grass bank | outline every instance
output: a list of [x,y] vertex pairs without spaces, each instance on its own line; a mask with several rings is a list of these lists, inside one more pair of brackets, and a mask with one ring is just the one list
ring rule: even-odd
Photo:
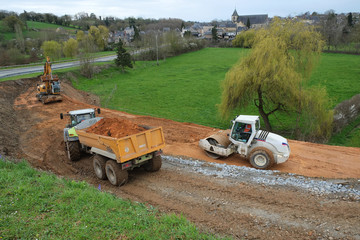
[[333,145],[340,145],[352,147],[360,147],[360,117],[358,117],[355,121],[351,122],[348,126],[344,127],[341,132],[332,136],[328,143],[328,144]]
[[100,191],[84,182],[78,182],[61,178],[51,174],[34,170],[26,162],[14,163],[6,161],[0,158],[0,239],[218,239],[215,236],[201,233],[188,221],[182,216],[177,216],[173,214],[163,214],[153,207],[120,199],[111,194]]

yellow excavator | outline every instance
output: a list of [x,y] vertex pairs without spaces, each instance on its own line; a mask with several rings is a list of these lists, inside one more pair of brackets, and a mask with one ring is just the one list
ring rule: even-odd
[[60,94],[60,81],[57,75],[52,75],[51,64],[50,59],[51,58],[47,57],[47,61],[44,65],[44,73],[40,78],[41,83],[37,85],[37,92],[36,96],[40,102],[41,101],[44,104],[52,102],[61,101],[62,101],[62,98]]

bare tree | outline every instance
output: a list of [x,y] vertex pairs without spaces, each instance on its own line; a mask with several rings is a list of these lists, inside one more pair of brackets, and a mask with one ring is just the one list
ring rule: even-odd
[[340,41],[342,35],[342,31],[344,27],[344,21],[341,21],[341,17],[336,14],[335,14],[334,10],[330,10],[325,13],[325,14],[320,23],[320,28],[323,35],[326,41],[326,44],[329,51],[331,46],[333,46],[336,48]]

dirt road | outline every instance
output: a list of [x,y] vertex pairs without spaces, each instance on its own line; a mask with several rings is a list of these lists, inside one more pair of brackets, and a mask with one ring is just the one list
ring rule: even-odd
[[[202,230],[241,239],[360,239],[360,203],[358,198],[344,197],[340,194],[319,194],[289,185],[270,185],[228,176],[224,177],[214,176],[193,172],[194,166],[185,165],[178,161],[165,160],[162,169],[158,172],[150,174],[138,169],[130,173],[129,183],[121,188],[114,187],[106,181],[98,180],[93,172],[89,156],[84,156],[79,162],[69,162],[65,156],[62,131],[66,121],[59,118],[59,113],[93,106],[100,102],[97,98],[88,94],[74,90],[68,83],[62,82],[64,100],[59,103],[43,105],[35,98],[36,79],[25,79],[0,83],[0,120],[2,124],[0,131],[0,153],[26,159],[35,167],[51,171],[59,175],[86,181],[96,186],[101,185],[102,189],[113,193],[121,197],[150,204],[166,212],[182,213]],[[318,178],[309,180],[308,182],[321,180],[329,182],[336,178],[343,184],[349,184],[350,188],[358,189],[360,174],[360,148],[336,147],[290,140],[291,154],[289,161],[273,169],[281,171],[274,174],[274,179],[280,178],[291,179],[289,173]],[[188,159],[196,159],[239,166],[251,166],[243,159],[235,155],[225,160],[214,160],[207,157],[197,146],[198,140],[218,130],[208,127],[145,116],[138,116],[102,108],[102,116],[124,118],[139,124],[163,127],[167,145],[164,151],[165,155],[184,156]],[[200,165],[216,171],[217,165]],[[266,173],[259,173],[259,179]]]

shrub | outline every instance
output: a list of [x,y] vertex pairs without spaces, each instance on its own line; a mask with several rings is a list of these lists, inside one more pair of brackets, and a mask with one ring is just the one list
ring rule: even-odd
[[67,41],[63,43],[63,52],[66,57],[75,57],[77,55],[78,51],[78,43],[74,38],[73,40],[72,38]]
[[252,29],[242,32],[236,36],[234,40],[232,41],[232,45],[235,47],[248,48],[252,48],[255,38],[256,31],[257,30]]
[[52,40],[53,41],[46,41],[42,44],[41,48],[43,51],[45,56],[49,56],[52,60],[55,60],[60,59],[61,55],[61,44],[57,42]]

